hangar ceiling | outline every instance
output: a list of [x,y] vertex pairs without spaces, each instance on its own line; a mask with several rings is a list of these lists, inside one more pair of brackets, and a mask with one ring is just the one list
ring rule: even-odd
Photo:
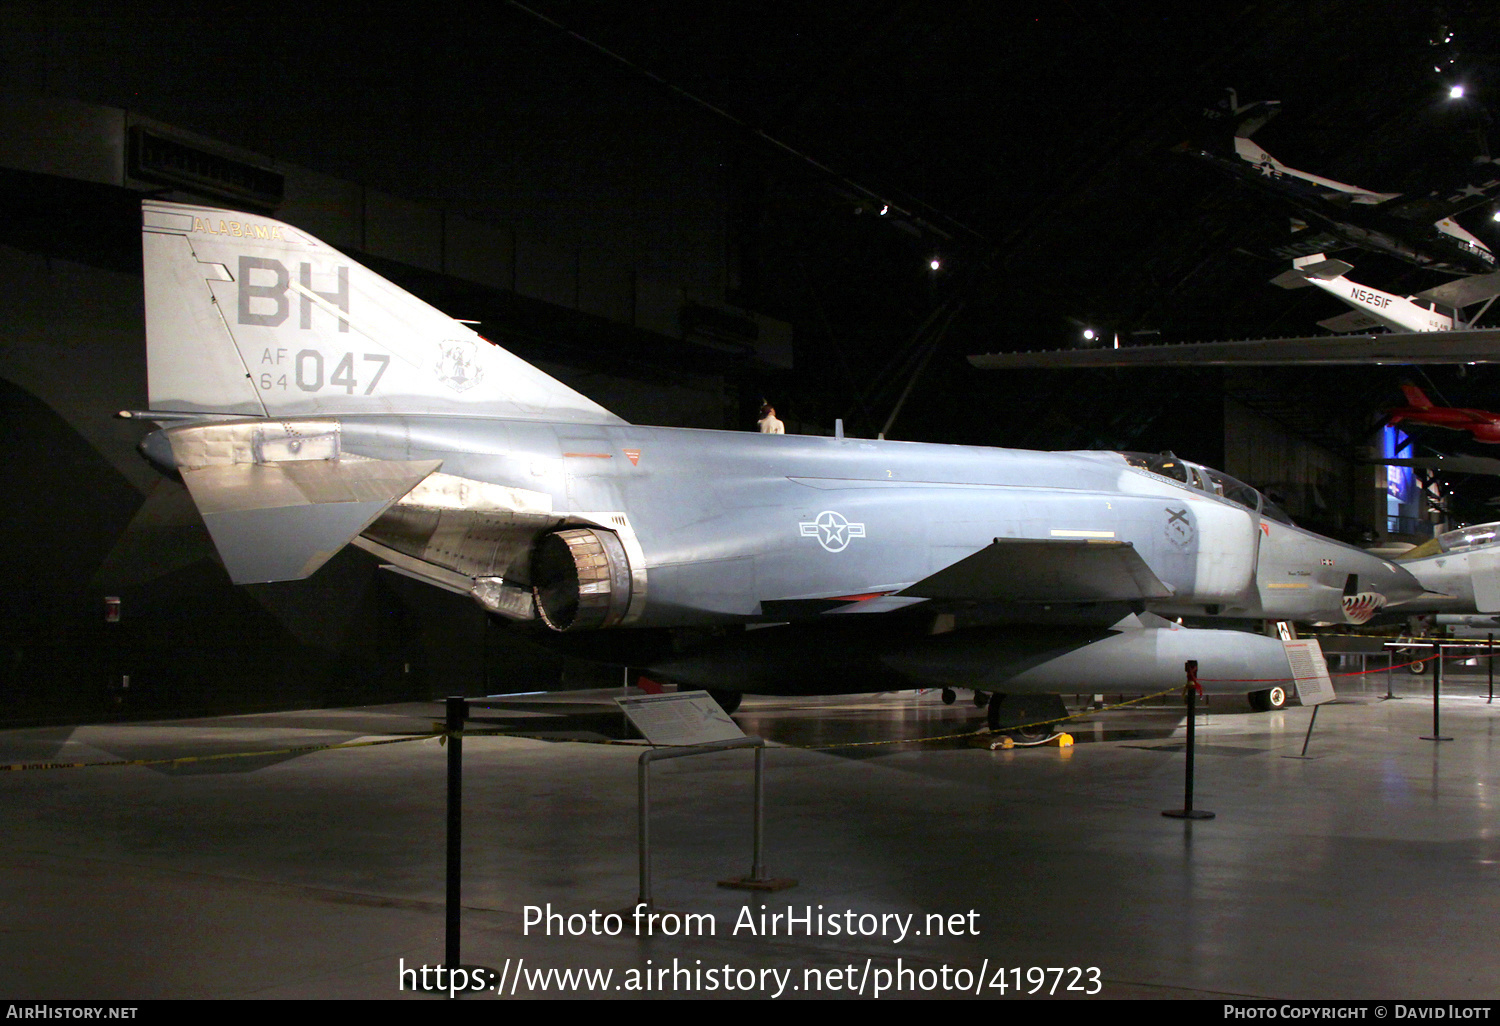
[[[952,362],[962,353],[1075,345],[1084,325],[1148,342],[1301,335],[1342,307],[1313,290],[1286,292],[1267,284],[1286,265],[1267,251],[1291,238],[1289,213],[1171,150],[1207,131],[1233,87],[1240,101],[1280,99],[1284,110],[1256,138],[1291,166],[1383,191],[1412,190],[1488,147],[1500,14],[1481,4],[1251,3],[1207,11],[1183,5],[1015,5],[870,2],[720,6],[708,17],[686,5],[656,4],[648,10],[537,0],[510,12],[542,20],[619,74],[663,79],[686,105],[710,105],[747,140],[763,132],[758,186],[765,200],[751,249],[760,297],[824,342],[800,352],[803,372],[843,384],[840,414],[880,424],[897,394],[880,375],[903,381],[914,361],[903,362],[933,306],[960,306],[896,433],[977,441],[1030,445],[1149,444],[1180,433],[1191,416],[1162,406],[1219,405],[1217,375],[1018,375],[1019,382],[975,382]],[[1344,454],[1359,447],[1405,371],[1372,369],[1326,375],[1292,371],[1232,376],[1229,393]],[[1360,280],[1403,295],[1446,279],[1374,254],[1347,252]],[[1427,381],[1454,403],[1484,404],[1491,372],[1478,368]],[[1494,246],[1500,236],[1483,207],[1464,222]],[[1467,86],[1466,99],[1447,99],[1454,82]],[[931,255],[944,261],[936,275],[925,268]],[[955,405],[954,393],[984,399]]]
[[[875,0],[799,3],[602,5],[571,0],[529,0],[453,16],[353,11],[311,19],[277,9],[101,14],[86,4],[15,5],[4,30],[13,61],[0,84],[118,105],[254,150],[421,199],[452,202],[475,180],[504,191],[506,168],[485,141],[518,122],[556,152],[559,179],[567,179],[570,132],[616,132],[622,182],[642,162],[629,137],[645,123],[713,144],[712,162],[727,164],[731,300],[797,325],[797,370],[752,382],[813,425],[845,417],[852,432],[881,430],[916,368],[924,368],[892,431],[893,437],[1045,447],[1173,447],[1212,463],[1223,455],[1213,431],[1227,395],[1289,426],[1297,436],[1347,455],[1356,451],[1407,371],[1386,369],[1222,375],[1219,371],[981,374],[962,363],[966,353],[1074,345],[1084,325],[1142,340],[1183,341],[1305,333],[1337,309],[1330,297],[1268,285],[1284,264],[1265,252],[1289,235],[1288,214],[1171,150],[1200,133],[1231,87],[1241,100],[1280,99],[1284,112],[1256,138],[1285,163],[1370,188],[1401,192],[1488,146],[1500,13],[1481,3],[1256,2],[1214,8],[1091,2],[1036,6]],[[1490,406],[1491,370],[1435,370],[1420,380],[1453,405]],[[1353,254],[1357,279],[1400,293],[1433,286],[1439,277],[1371,254]],[[586,112],[592,94],[618,86],[639,97],[632,124],[607,125]],[[572,114],[556,118],[518,105],[541,92]],[[1465,224],[1495,245],[1500,234],[1482,209]],[[1469,87],[1465,100],[1445,98],[1453,80]],[[437,161],[410,141],[439,142]]]
[[[1281,99],[1285,112],[1256,138],[1291,165],[1386,191],[1404,191],[1477,152],[1487,85],[1493,80],[1499,14],[1479,4],[1253,3],[1205,12],[1178,5],[1015,5],[872,2],[719,6],[710,18],[692,15],[693,5],[655,4],[649,10],[538,0],[526,7],[617,56],[620,74],[654,75],[808,158],[802,168],[838,195],[847,180],[910,211],[927,226],[913,249],[943,255],[952,274],[985,264],[966,323],[1004,322],[1021,300],[1042,312],[1128,330],[1219,336],[1306,329],[1295,308],[1303,298],[1263,292],[1264,276],[1280,272],[1280,262],[1251,256],[1288,234],[1287,217],[1170,150],[1200,133],[1230,87],[1247,100]],[[1432,281],[1360,255],[1357,266],[1395,287]],[[1017,340],[1043,344],[1054,327],[1044,315],[1007,329]],[[1456,80],[1469,86],[1469,98],[1449,102],[1445,90]],[[790,176],[799,163],[791,157],[777,172]]]

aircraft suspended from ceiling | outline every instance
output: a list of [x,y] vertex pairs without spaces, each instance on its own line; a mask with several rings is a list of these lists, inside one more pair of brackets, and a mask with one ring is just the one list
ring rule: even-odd
[[1275,254],[1287,258],[1353,247],[1381,253],[1427,269],[1458,275],[1481,274],[1500,269],[1500,263],[1487,245],[1454,221],[1452,217],[1500,197],[1500,160],[1483,155],[1421,193],[1379,193],[1286,166],[1252,140],[1253,134],[1281,111],[1280,101],[1263,101],[1233,108],[1232,136],[1221,136],[1204,146],[1182,145],[1179,149],[1253,190],[1269,195],[1292,208],[1303,226],[1295,243],[1275,249]]
[[[1316,287],[1336,297],[1352,309],[1344,314],[1318,321],[1319,326],[1336,333],[1356,332],[1383,328],[1397,333],[1447,331],[1472,327],[1500,294],[1500,271],[1455,280],[1411,296],[1401,297],[1351,280],[1343,276],[1354,267],[1345,261],[1329,258],[1320,254],[1294,259],[1292,268],[1271,280],[1271,284],[1287,289]],[[1477,312],[1466,314],[1466,307],[1483,304]]]
[[1387,421],[1392,425],[1400,423],[1417,424],[1453,430],[1468,431],[1477,442],[1495,444],[1500,443],[1500,414],[1479,409],[1465,408],[1437,407],[1416,385],[1405,384],[1401,387],[1409,405],[1392,410]]
[[[1470,327],[1484,311],[1464,317],[1462,309],[1500,295],[1500,262],[1486,244],[1455,222],[1452,217],[1500,197],[1500,160],[1484,155],[1425,192],[1405,194],[1376,192],[1285,166],[1250,137],[1281,110],[1278,100],[1233,107],[1232,131],[1205,145],[1178,148],[1241,183],[1291,206],[1305,235],[1274,253],[1293,260],[1294,268],[1273,280],[1284,288],[1319,286],[1355,309],[1350,313],[1318,323],[1335,332],[1379,330],[1419,333],[1443,332],[1441,337],[1371,335],[1329,336],[976,355],[968,359],[981,369],[1213,365],[1485,363],[1500,359],[1500,331]],[[1343,278],[1351,263],[1326,257],[1326,252],[1350,247],[1381,253],[1433,271],[1467,276],[1404,299]]]

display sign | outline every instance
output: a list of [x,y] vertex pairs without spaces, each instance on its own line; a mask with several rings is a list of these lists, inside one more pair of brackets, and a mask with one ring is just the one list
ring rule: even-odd
[[706,691],[690,691],[665,694],[615,698],[632,724],[652,745],[683,746],[743,738],[747,736]]
[[1283,641],[1296,684],[1298,696],[1303,706],[1312,706],[1333,700],[1336,696],[1319,642],[1315,639]]

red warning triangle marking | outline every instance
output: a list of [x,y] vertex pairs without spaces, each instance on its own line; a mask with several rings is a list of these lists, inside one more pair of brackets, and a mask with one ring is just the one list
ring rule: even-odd
[[639,449],[624,449],[624,453],[633,465],[638,465],[641,452]]

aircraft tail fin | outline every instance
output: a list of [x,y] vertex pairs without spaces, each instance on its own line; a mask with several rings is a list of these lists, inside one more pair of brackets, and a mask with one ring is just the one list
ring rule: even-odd
[[153,411],[236,415],[271,418],[364,413],[451,414],[568,422],[621,423],[612,413],[303,231],[259,215],[147,199],[142,205],[149,394]]
[[1433,404],[1416,385],[1409,383],[1404,383],[1400,386],[1410,406],[1421,409],[1433,408]]
[[1341,260],[1329,258],[1320,253],[1294,259],[1293,266],[1301,274],[1307,277],[1325,281],[1331,281],[1353,270],[1353,265]]
[[1236,105],[1233,113],[1235,118],[1234,127],[1234,136],[1247,139],[1281,112],[1281,101],[1260,101],[1240,106]]
[[1294,268],[1283,272],[1270,280],[1270,283],[1285,289],[1311,288],[1311,283],[1306,275],[1298,269]]
[[1287,289],[1293,289],[1309,287],[1313,280],[1324,281],[1333,281],[1354,268],[1352,265],[1344,261],[1328,258],[1322,253],[1294,259],[1292,268],[1271,279],[1271,283]]

